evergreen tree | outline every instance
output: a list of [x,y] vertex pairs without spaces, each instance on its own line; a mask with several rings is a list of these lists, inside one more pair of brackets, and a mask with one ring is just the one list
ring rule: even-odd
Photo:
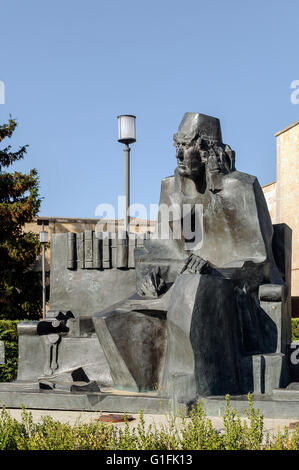
[[[0,150],[0,318],[16,319],[39,318],[41,310],[41,292],[40,273],[31,270],[41,249],[37,234],[23,232],[24,224],[31,221],[38,213],[41,201],[38,191],[39,180],[37,170],[33,168],[27,175],[16,171],[12,173],[6,171],[14,162],[23,159],[27,151],[27,146],[23,146],[13,153],[10,145]],[[16,121],[10,118],[8,123],[0,126],[0,143],[5,139],[11,137],[17,125]]]

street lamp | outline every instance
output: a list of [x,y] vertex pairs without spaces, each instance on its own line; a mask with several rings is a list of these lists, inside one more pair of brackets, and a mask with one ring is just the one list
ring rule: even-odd
[[130,149],[129,144],[136,142],[136,116],[132,115],[121,115],[117,117],[118,121],[118,141],[125,144],[124,149],[124,194],[125,198],[124,215],[124,230],[129,233],[129,217],[130,195]]
[[42,225],[42,230],[40,233],[40,242],[42,245],[42,302],[43,318],[45,318],[46,314],[46,291],[45,270],[45,244],[47,243],[48,239],[48,234],[49,233],[44,230],[44,226],[49,224],[49,221],[45,219],[37,219],[37,223],[38,225]]

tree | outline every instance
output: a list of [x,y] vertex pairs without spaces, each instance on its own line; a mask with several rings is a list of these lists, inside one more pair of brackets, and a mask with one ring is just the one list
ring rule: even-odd
[[[38,191],[39,181],[37,170],[33,168],[27,175],[16,171],[12,173],[2,170],[9,167],[15,162],[24,158],[28,145],[20,147],[18,151],[12,152],[10,145],[0,150],[0,318],[17,319],[30,319],[39,318],[41,310],[41,291],[40,274],[32,269],[40,250],[40,244],[37,235],[30,232],[24,234],[23,229],[25,223],[30,222],[38,213],[41,201]],[[0,126],[0,144],[4,139],[11,138],[18,123],[10,117],[8,123]]]

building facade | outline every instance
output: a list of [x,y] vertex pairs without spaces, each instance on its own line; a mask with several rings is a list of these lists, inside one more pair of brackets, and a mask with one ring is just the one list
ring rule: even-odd
[[293,316],[299,316],[299,120],[291,125],[276,133],[276,181],[266,185],[263,188],[273,223],[286,223],[292,230],[292,312]]

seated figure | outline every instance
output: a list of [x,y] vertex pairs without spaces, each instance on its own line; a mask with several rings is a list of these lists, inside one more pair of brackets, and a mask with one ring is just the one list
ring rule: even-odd
[[277,353],[278,332],[276,323],[261,306],[260,289],[263,285],[265,298],[284,298],[284,282],[272,252],[273,228],[264,195],[256,177],[235,170],[235,152],[222,142],[220,121],[216,118],[197,113],[186,113],[174,137],[177,165],[174,175],[162,180],[158,219],[154,236],[145,241],[144,247],[135,249],[137,291],[135,295],[96,314],[93,318],[95,329],[109,365],[115,388],[143,392],[157,390],[162,397],[174,396],[180,401],[191,401],[200,396],[247,393],[253,387],[248,382],[249,368],[254,366],[254,358]]

